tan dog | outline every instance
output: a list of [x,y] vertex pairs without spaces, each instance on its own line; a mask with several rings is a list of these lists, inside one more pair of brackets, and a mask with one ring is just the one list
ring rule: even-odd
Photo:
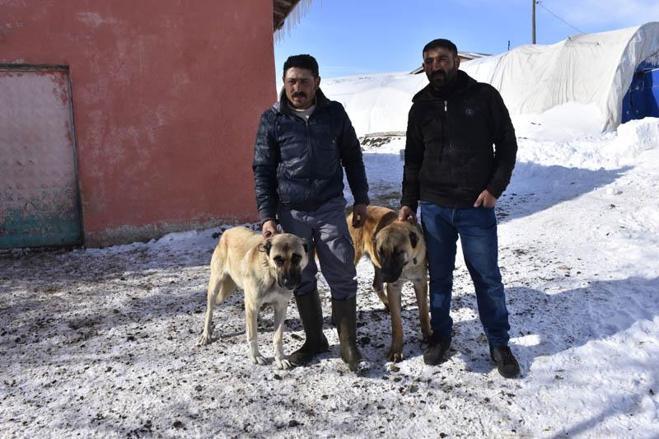
[[[368,206],[366,222],[362,228],[352,228],[352,214],[348,215],[347,221],[355,248],[355,264],[357,264],[363,255],[367,255],[373,263],[375,272],[373,288],[391,315],[392,331],[392,342],[387,357],[389,361],[397,362],[403,359],[403,330],[401,318],[401,290],[405,281],[412,281],[415,290],[422,333],[425,340],[429,339],[431,332],[428,305],[426,250],[425,240],[419,226],[405,221],[398,221],[396,212],[384,207]],[[386,296],[383,290],[386,283]]]
[[197,345],[206,345],[211,341],[212,329],[212,315],[214,306],[225,300],[237,287],[244,290],[245,309],[249,358],[256,364],[265,364],[266,360],[259,353],[257,343],[257,314],[263,305],[270,304],[274,309],[274,321],[275,329],[273,339],[274,357],[276,365],[281,369],[287,369],[293,365],[285,358],[283,350],[283,335],[284,323],[287,307],[294,289],[298,286],[301,280],[301,273],[308,261],[308,248],[304,239],[286,233],[274,235],[266,240],[260,234],[243,227],[235,227],[224,232],[214,251],[210,264],[211,272],[207,295],[207,307],[203,332]]

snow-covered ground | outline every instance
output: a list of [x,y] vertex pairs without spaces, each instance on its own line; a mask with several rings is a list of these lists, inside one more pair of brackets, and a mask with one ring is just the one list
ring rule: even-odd
[[[500,377],[489,360],[470,279],[459,255],[452,308],[456,331],[449,360],[436,368],[423,364],[416,304],[411,287],[404,290],[405,361],[390,364],[384,359],[390,340],[390,321],[370,286],[373,271],[366,260],[359,264],[359,344],[372,368],[361,377],[348,372],[339,358],[337,334],[329,322],[329,291],[321,282],[326,334],[333,348],[310,366],[286,371],[250,364],[246,354],[242,297],[239,292],[217,308],[214,318],[218,340],[203,348],[195,345],[202,326],[209,261],[218,229],[171,234],[156,241],[99,249],[64,251],[11,251],[0,255],[0,437],[7,437],[508,437],[659,437],[659,206],[656,195],[659,184],[659,118],[631,122],[608,134],[594,132],[586,109],[569,105],[548,114],[515,119],[520,148],[513,181],[498,205],[501,264],[511,316],[511,345],[522,366],[522,377],[511,381]],[[396,207],[403,167],[398,155],[405,139],[395,138],[389,143],[364,151],[373,200]],[[302,343],[303,334],[295,305],[290,303],[284,349],[289,353]],[[261,353],[271,356],[272,312],[260,314]]]

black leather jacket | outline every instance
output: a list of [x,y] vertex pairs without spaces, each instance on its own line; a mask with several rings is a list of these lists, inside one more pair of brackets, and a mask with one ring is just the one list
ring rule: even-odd
[[279,203],[291,209],[307,211],[315,210],[325,202],[333,198],[343,196],[343,168],[356,203],[369,204],[368,187],[360,144],[346,112],[340,103],[328,100],[319,89],[316,95],[316,107],[308,121],[294,115],[283,91],[278,102],[262,114],[256,138],[253,165],[257,206],[261,221],[275,219]]
[[428,201],[444,207],[471,207],[479,194],[485,189],[498,198],[508,185],[516,160],[517,144],[514,129],[506,107],[498,91],[489,84],[477,82],[462,71],[458,71],[458,75],[454,82],[439,92],[427,86],[414,96],[409,114],[405,152],[405,162],[401,204],[416,209],[419,200]]

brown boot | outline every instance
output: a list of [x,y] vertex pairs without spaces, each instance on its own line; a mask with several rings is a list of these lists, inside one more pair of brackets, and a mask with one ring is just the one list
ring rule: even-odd
[[323,333],[323,321],[322,310],[318,290],[302,296],[295,296],[296,303],[300,317],[305,333],[306,338],[304,344],[300,348],[289,355],[288,359],[292,364],[297,366],[306,364],[312,360],[315,355],[329,350],[329,345],[327,340]]
[[337,328],[340,342],[340,350],[342,359],[348,366],[351,371],[357,371],[362,357],[357,347],[356,340],[356,297],[345,300],[338,300],[332,299],[332,303],[333,321]]

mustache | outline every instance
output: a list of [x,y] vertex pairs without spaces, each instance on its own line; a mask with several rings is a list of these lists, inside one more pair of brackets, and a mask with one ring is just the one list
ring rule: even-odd
[[431,74],[431,77],[445,76],[447,76],[447,72],[446,72],[442,70],[437,70]]
[[307,97],[306,93],[299,91],[301,92],[296,92],[292,94],[292,97]]

